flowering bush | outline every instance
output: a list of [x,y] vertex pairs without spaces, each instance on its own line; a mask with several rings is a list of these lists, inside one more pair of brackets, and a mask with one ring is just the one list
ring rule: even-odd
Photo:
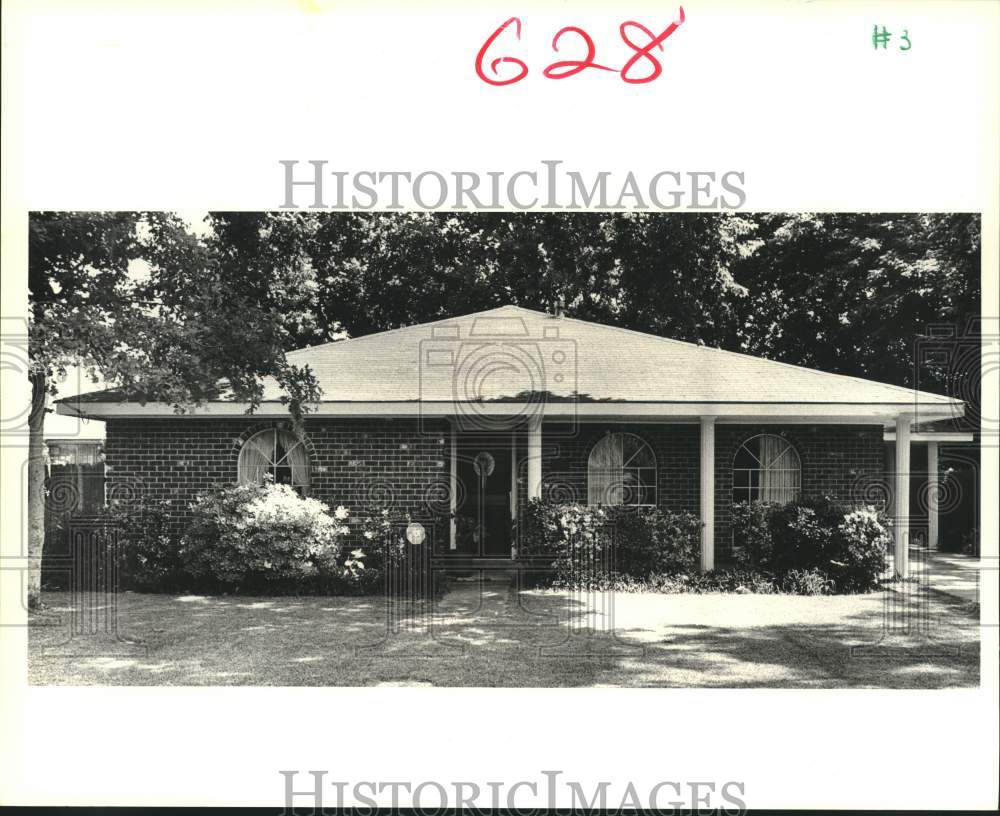
[[527,504],[514,524],[513,537],[519,557],[548,562],[554,571],[545,578],[560,584],[584,582],[608,568],[603,562],[608,554],[609,537],[605,528],[606,514],[601,508],[592,509],[578,504],[560,504],[532,498]]
[[353,594],[371,594],[385,591],[398,592],[402,586],[411,597],[426,591],[439,591],[444,585],[442,580],[432,581],[430,549],[447,532],[450,517],[442,517],[423,522],[429,538],[424,544],[416,545],[410,544],[405,537],[405,527],[412,519],[407,515],[402,518],[393,517],[389,508],[376,504],[366,508],[355,516],[349,538],[351,551],[336,582],[335,591]]
[[342,574],[344,567],[338,563],[341,539],[348,531],[346,523],[350,513],[340,506],[331,514],[325,504],[315,499],[300,497],[290,486],[268,483],[262,486],[246,485],[217,489],[199,498],[191,507],[193,519],[183,539],[181,553],[187,570],[194,576],[209,576],[224,584],[246,589],[267,587],[302,578],[335,577]]
[[875,588],[885,570],[889,536],[888,523],[881,511],[869,506],[856,508],[845,507],[826,497],[802,499],[785,505],[751,504],[734,506],[734,542],[737,546],[737,560],[741,567],[771,573],[790,586],[811,590],[799,594],[816,594],[827,591],[862,592]]
[[356,525],[351,531],[352,550],[350,560],[345,562],[345,567],[350,567],[342,576],[345,587],[350,591],[362,593],[376,592],[382,589],[385,572],[388,564],[401,561],[406,541],[396,531],[388,508],[373,505],[355,517]]
[[873,507],[868,506],[848,512],[839,526],[834,540],[838,548],[831,553],[829,574],[841,592],[860,592],[874,589],[878,584],[879,579],[887,568],[887,553],[890,541],[888,525],[880,512]]
[[696,569],[699,559],[701,521],[695,514],[673,512],[652,508],[610,507],[589,507],[578,504],[556,504],[535,499],[528,503],[516,526],[516,539],[520,555],[548,559],[554,570],[556,584],[577,586],[596,585],[606,581],[600,577],[611,573],[643,580],[655,574],[672,574]]

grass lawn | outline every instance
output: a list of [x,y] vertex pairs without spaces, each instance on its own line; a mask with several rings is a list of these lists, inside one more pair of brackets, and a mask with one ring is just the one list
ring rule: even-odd
[[888,592],[856,596],[803,597],[726,594],[698,595],[628,594],[589,597],[554,591],[516,591],[505,582],[460,582],[435,603],[432,615],[407,606],[399,631],[390,633],[384,598],[179,596],[125,593],[118,597],[118,639],[107,634],[70,637],[73,597],[66,593],[44,592],[45,609],[32,615],[29,639],[29,681],[34,684],[163,685],[405,685],[538,687],[577,686],[770,687],[797,688],[978,686],[979,680],[978,608],[934,592],[922,611],[929,617],[929,636],[894,634],[885,628]]

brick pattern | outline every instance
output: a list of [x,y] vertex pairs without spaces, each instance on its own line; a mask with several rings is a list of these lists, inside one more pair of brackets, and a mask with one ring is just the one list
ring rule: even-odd
[[[374,501],[391,504],[395,514],[426,518],[448,512],[450,491],[450,430],[446,421],[410,420],[331,420],[312,418],[306,420],[312,468],[310,494],[332,505],[343,504],[355,511]],[[178,522],[182,524],[189,504],[201,491],[236,481],[239,449],[252,433],[282,424],[248,418],[218,419],[160,418],[153,420],[109,419],[105,455],[108,472],[108,497],[127,501],[140,495],[171,501],[176,506]],[[730,550],[730,511],[733,459],[740,443],[759,433],[778,433],[794,444],[801,458],[803,495],[827,494],[850,502],[869,497],[871,485],[881,483],[884,472],[881,426],[719,425],[716,430],[716,555],[724,559]],[[587,461],[593,445],[608,431],[633,432],[652,446],[657,458],[657,500],[660,508],[698,512],[699,425],[607,424],[587,423],[571,433],[569,428],[546,425],[543,431],[543,495],[559,501],[587,501]],[[518,504],[525,503],[527,482],[526,433],[518,433]]]
[[883,431],[881,426],[814,425],[717,425],[716,430],[715,450],[716,488],[716,552],[718,558],[726,558],[731,552],[731,506],[733,475],[733,461],[740,444],[756,435],[763,433],[777,434],[791,442],[799,454],[801,465],[801,492],[803,496],[826,495],[845,502],[861,501],[870,497],[872,485],[880,484],[884,478],[884,454]]
[[559,500],[586,503],[588,498],[587,479],[588,458],[595,444],[608,433],[615,432],[633,433],[650,445],[655,454],[657,466],[657,504],[665,509],[697,511],[699,498],[698,473],[699,449],[699,427],[692,425],[659,425],[645,424],[635,425],[586,423],[579,426],[579,430],[572,435],[562,427],[546,441],[547,424],[543,430],[543,495]]
[[[846,502],[877,502],[884,479],[884,448],[881,426],[741,425],[719,424],[716,428],[715,452],[716,490],[716,557],[725,560],[731,553],[732,466],[736,451],[743,442],[760,433],[780,434],[793,444],[800,455],[802,495],[828,495]],[[547,440],[543,428],[543,496],[559,500],[587,502],[587,461],[593,445],[607,432],[618,431],[634,433],[653,447],[657,462],[657,503],[662,509],[697,512],[699,507],[700,426],[696,425],[612,424],[582,424],[574,436],[562,427]],[[519,471],[519,504],[523,504],[526,496],[526,463],[522,461]]]
[[[306,420],[311,464],[310,494],[334,506],[341,503],[355,510],[374,500],[391,505],[396,513],[424,517],[436,508],[447,507],[448,474],[449,436],[447,424],[413,420]],[[127,501],[139,496],[172,501],[180,521],[187,515],[188,506],[199,493],[215,486],[236,483],[239,450],[246,439],[260,430],[287,425],[248,418],[220,419],[181,418],[148,420],[118,419],[108,420],[105,458],[108,471],[108,497]]]

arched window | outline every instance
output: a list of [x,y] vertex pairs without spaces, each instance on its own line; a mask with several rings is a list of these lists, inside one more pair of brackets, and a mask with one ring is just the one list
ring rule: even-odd
[[240,484],[261,484],[269,474],[275,483],[290,485],[303,494],[308,492],[310,476],[310,468],[308,452],[305,445],[292,432],[272,429],[262,431],[253,435],[244,443],[238,458],[238,480]]
[[760,434],[749,439],[742,444],[735,455],[733,470],[733,502],[763,501],[785,504],[798,497],[801,485],[801,465],[798,453],[789,441],[774,434]]
[[637,435],[626,433],[609,433],[594,445],[588,460],[588,505],[654,506],[656,502],[656,461],[652,448]]

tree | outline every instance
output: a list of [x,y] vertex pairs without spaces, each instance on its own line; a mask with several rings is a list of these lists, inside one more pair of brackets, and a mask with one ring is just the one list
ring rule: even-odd
[[291,338],[311,318],[312,270],[293,254],[273,253],[246,267],[218,236],[202,240],[190,233],[178,217],[165,213],[41,213],[32,214],[29,226],[29,361],[34,409],[29,420],[29,557],[34,566],[28,577],[28,605],[37,605],[40,587],[39,566],[44,538],[44,499],[43,428],[47,397],[55,392],[55,377],[76,364],[96,379],[100,377],[123,398],[168,402],[180,412],[219,393],[220,386],[255,409],[262,395],[262,377],[273,376],[282,385],[292,418],[300,427],[303,411],[320,395],[311,371],[288,364],[283,354]]
[[[562,302],[568,315],[713,344],[725,336],[735,315],[730,301],[741,294],[729,270],[744,248],[742,236],[752,231],[752,223],[740,216],[713,214],[679,214],[668,217],[639,213],[335,213],[282,214],[270,213],[262,215],[272,231],[310,257],[317,281],[317,324],[330,332],[341,329],[352,337],[508,304],[549,311]],[[228,236],[246,246],[240,251],[251,255],[257,251],[255,234],[241,237],[229,231]]]
[[[802,213],[755,215],[757,248],[734,265],[735,280],[748,294],[735,302],[737,317],[726,347],[790,363],[912,387],[916,384],[914,348],[933,324],[951,324],[963,331],[969,318],[979,314],[980,237],[978,216],[971,214],[929,214]],[[921,388],[947,390],[946,373],[930,370],[922,372]]]

